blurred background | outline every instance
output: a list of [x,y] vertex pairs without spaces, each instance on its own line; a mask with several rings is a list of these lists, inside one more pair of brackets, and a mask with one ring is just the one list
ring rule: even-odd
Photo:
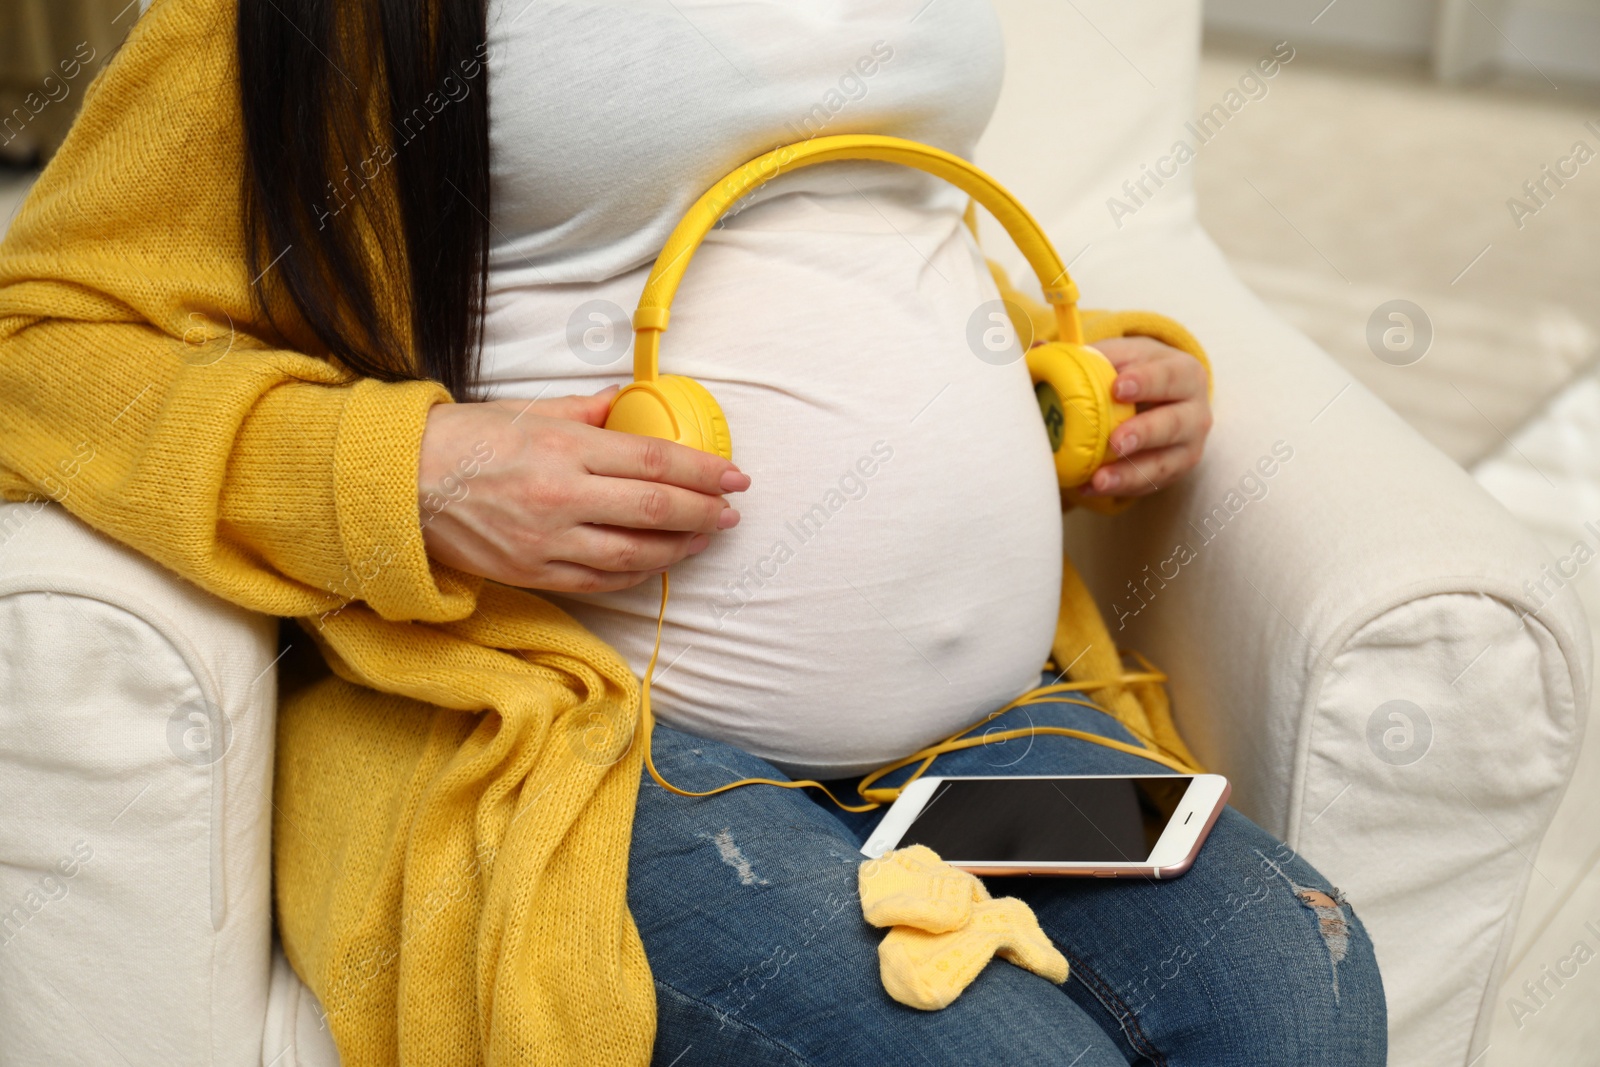
[[[1575,576],[1553,578],[1576,585],[1593,621],[1600,616],[1600,517],[1600,45],[1600,0],[1209,0],[1196,118],[1234,91],[1260,55],[1287,40],[1294,57],[1207,140],[1195,163],[1201,220],[1250,286],[1475,477],[1562,557],[1581,541],[1593,550]],[[1600,962],[1566,979],[1558,996],[1531,1001],[1523,990],[1581,943],[1600,956],[1600,743],[1595,732],[1535,866],[1489,1048],[1479,1063],[1515,1066],[1600,1063]],[[67,130],[84,88],[135,19],[139,0],[0,0],[0,232]]]
[[[1206,36],[1197,111],[1220,99],[1275,41],[1290,40],[1296,57],[1200,151],[1195,164],[1201,221],[1251,287],[1471,474],[1562,557],[1579,542],[1600,551],[1600,59],[1600,0],[1206,0]],[[1580,943],[1600,952],[1600,731],[1591,731],[1572,786],[1538,855],[1483,1063],[1506,1067],[1600,1063],[1600,965],[1554,985],[1544,975]],[[1594,625],[1600,618],[1600,568],[1585,564],[1571,579]],[[1523,983],[1541,983],[1556,996],[1530,997]],[[1507,761],[1516,759],[1516,738],[1507,738]]]
[[[140,10],[136,0],[0,0],[0,164],[6,168],[5,178],[13,199],[27,172],[49,158],[64,137],[77,110],[83,88],[123,38]],[[15,201],[7,200],[7,220]]]

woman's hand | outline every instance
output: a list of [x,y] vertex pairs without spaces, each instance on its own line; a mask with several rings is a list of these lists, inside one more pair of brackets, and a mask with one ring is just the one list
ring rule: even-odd
[[736,525],[740,516],[720,494],[748,489],[751,480],[726,459],[672,442],[602,429],[616,386],[597,394],[530,402],[515,400],[435,405],[427,415],[419,468],[419,496],[424,543],[433,560],[509,585],[563,592],[596,592],[628,588],[707,546],[713,533]]
[[1079,493],[1086,495],[1144,496],[1174,482],[1198,463],[1212,422],[1205,367],[1190,355],[1146,336],[1099,340],[1092,346],[1103,353],[1119,371],[1112,388],[1117,400],[1136,403],[1137,413],[1114,429],[1109,439],[1109,453],[1122,457],[1099,468]]

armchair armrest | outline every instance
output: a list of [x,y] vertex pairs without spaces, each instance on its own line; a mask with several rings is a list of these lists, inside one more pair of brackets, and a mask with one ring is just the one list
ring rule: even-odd
[[1185,482],[1114,517],[1071,515],[1068,549],[1103,608],[1118,643],[1141,650],[1170,674],[1177,722],[1199,759],[1234,782],[1234,804],[1304,854],[1346,889],[1374,939],[1389,996],[1392,1063],[1463,1065],[1486,1042],[1488,1013],[1538,846],[1573,769],[1588,705],[1591,648],[1586,618],[1546,550],[1468,476],[1241,286],[1203,231],[1193,226],[1143,229],[1099,245],[1075,270],[1089,306],[1150,308],[1178,318],[1202,340],[1214,364],[1216,423],[1204,462]]
[[0,503],[0,811],[0,1024],[9,1058],[33,1063],[155,1063],[260,1064],[271,971],[270,837],[277,621],[228,604],[90,529],[55,503]]

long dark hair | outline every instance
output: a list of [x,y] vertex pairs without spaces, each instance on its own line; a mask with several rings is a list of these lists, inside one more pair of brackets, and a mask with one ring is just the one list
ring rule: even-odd
[[478,357],[490,227],[486,22],[486,0],[237,0],[237,46],[245,146],[244,203],[249,267],[261,309],[274,324],[273,305],[291,304],[333,358],[356,374],[386,380],[436,378],[460,398],[469,391]]

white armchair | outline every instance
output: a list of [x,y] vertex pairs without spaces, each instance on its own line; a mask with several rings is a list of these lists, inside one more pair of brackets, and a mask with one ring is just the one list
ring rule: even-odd
[[[1572,770],[1589,697],[1587,624],[1571,591],[1532,593],[1550,556],[1463,473],[1245,290],[1194,220],[1192,182],[1183,167],[1115,225],[1105,201],[1171,149],[1191,117],[1199,37],[1199,0],[995,0],[1009,38],[1007,88],[977,159],[1031,207],[1072,265],[1089,307],[1150,307],[1183,320],[1207,347],[1215,364],[1217,421],[1206,461],[1184,485],[1112,519],[1074,514],[1069,547],[1119,638],[1169,671],[1180,726],[1203,762],[1234,780],[1234,804],[1303,853],[1347,893],[1376,942],[1390,1007],[1392,1062],[1410,1067],[1465,1067],[1481,1050],[1500,971],[1539,843]],[[0,855],[0,1023],[6,1063],[337,1064],[315,1002],[271,948],[269,838],[276,626],[214,599],[85,528],[58,506],[0,505]],[[1025,277],[998,228],[985,225],[984,248]]]
[[[1112,519],[1076,514],[1069,521],[1069,550],[1120,640],[1169,671],[1178,724],[1201,760],[1234,781],[1233,804],[1296,848],[1346,891],[1375,941],[1390,1008],[1390,1062],[1415,1067],[1480,1065],[1502,969],[1539,845],[1574,768],[1589,700],[1591,646],[1586,619],[1573,591],[1545,577],[1551,555],[1475,482],[1243,287],[1195,220],[1191,163],[1138,184],[1178,142],[1198,143],[1186,124],[1218,102],[1194,100],[1200,32],[1200,2],[996,0],[1007,28],[1008,70],[1002,101],[976,158],[1031,207],[1072,267],[1088,307],[1157,309],[1187,324],[1214,360],[1216,421],[1205,460],[1192,478]],[[983,242],[1018,278],[1027,276],[992,224]],[[1134,212],[1107,207],[1114,195]]]

